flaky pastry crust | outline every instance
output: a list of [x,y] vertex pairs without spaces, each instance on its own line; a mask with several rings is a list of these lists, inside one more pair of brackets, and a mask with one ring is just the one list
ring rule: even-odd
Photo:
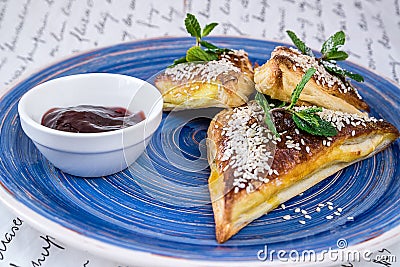
[[285,47],[277,47],[272,53],[270,60],[260,67],[256,68],[254,78],[256,86],[256,90],[272,97],[283,101],[290,102],[291,93],[299,82],[307,69],[312,66],[317,69],[311,80],[307,83],[300,96],[300,100],[299,104],[309,104],[350,113],[360,113],[364,110],[368,110],[369,108],[366,102],[362,100],[356,89],[346,82],[345,83],[336,77],[328,73],[323,66],[318,63],[316,59],[309,56],[300,54],[298,51]]
[[[374,119],[358,119],[362,117],[351,113],[341,118],[339,123],[335,123],[339,128],[338,135],[330,138],[312,135],[297,129],[289,113],[275,112],[274,117],[277,130],[281,133],[280,138],[277,142],[275,153],[271,167],[275,172],[261,174],[264,178],[268,178],[269,182],[264,182],[251,192],[247,192],[244,188],[235,193],[232,182],[235,178],[235,168],[231,167],[230,160],[223,160],[229,138],[226,133],[232,114],[239,108],[220,111],[209,125],[207,144],[208,159],[211,169],[209,180],[209,189],[214,213],[216,238],[219,243],[223,243],[252,221],[272,210],[282,203],[299,194],[343,168],[356,162],[372,156],[382,150],[399,137],[399,132],[394,126],[387,122]],[[248,123],[250,128],[253,123],[261,124],[259,120],[252,118]],[[334,112],[325,110],[321,116],[331,116]]]
[[169,68],[163,73],[157,76],[155,80],[155,86],[159,89],[162,94],[164,102],[164,110],[173,110],[192,109],[212,107],[236,107],[245,104],[248,100],[249,96],[255,91],[254,84],[254,74],[251,62],[249,61],[248,55],[242,50],[222,54],[218,60],[205,63],[185,63]]

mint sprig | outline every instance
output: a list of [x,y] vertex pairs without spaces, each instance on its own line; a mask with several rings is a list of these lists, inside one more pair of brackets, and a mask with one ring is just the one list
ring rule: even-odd
[[337,132],[336,128],[329,122],[324,120],[316,113],[322,111],[322,107],[312,107],[308,108],[298,111],[295,110],[294,107],[298,100],[302,91],[307,83],[311,78],[316,71],[314,68],[310,68],[302,78],[293,91],[291,97],[291,102],[289,106],[285,107],[281,107],[270,109],[268,102],[263,94],[258,92],[255,97],[256,102],[261,106],[263,110],[265,115],[264,119],[267,126],[276,136],[279,136],[275,126],[271,115],[273,112],[278,110],[291,113],[292,114],[292,118],[297,127],[302,130],[313,135],[324,136],[335,136]]
[[[337,32],[333,35],[328,38],[323,44],[321,50],[322,55],[323,53],[323,58],[326,57],[328,57],[327,59],[331,59],[327,56],[327,55],[332,52],[337,52],[340,48],[340,47],[344,45],[345,41],[345,33],[342,31],[338,31],[340,32]],[[344,53],[346,52],[341,51]]]
[[292,118],[298,128],[307,132],[313,135],[324,136],[328,137],[337,135],[337,130],[330,122],[323,120],[320,116],[316,114],[307,109],[306,110],[292,113]]
[[297,37],[297,35],[293,32],[289,30],[286,30],[287,34],[288,34],[292,41],[295,45],[302,53],[303,54],[308,55],[314,57],[314,55],[311,49],[308,47],[306,45],[301,39]]
[[204,37],[208,35],[209,35],[209,34],[218,24],[219,23],[214,23],[216,22],[208,24],[203,28],[202,32],[202,36],[200,37]]
[[[336,61],[342,61],[347,59],[349,55],[344,51],[339,50],[345,43],[345,34],[342,30],[334,34],[327,39],[323,44],[321,50],[322,58],[317,59],[324,67],[329,73],[338,77],[344,81],[346,77],[354,80],[363,83],[364,79],[361,75],[347,71],[337,65]],[[287,33],[294,44],[298,48],[302,54],[314,57],[314,56],[310,48],[293,32],[288,30]]]
[[345,80],[345,77],[348,77],[354,80],[359,82],[363,82],[365,80],[364,79],[361,75],[354,73],[353,73],[342,68],[336,64],[330,61],[324,61],[320,62],[322,63],[326,70],[330,73],[334,74],[343,80]]
[[306,84],[311,78],[316,71],[316,69],[315,68],[311,68],[307,70],[307,71],[300,82],[301,83],[298,83],[296,87],[293,91],[291,95],[291,103],[288,107],[288,109],[292,109],[295,105],[299,98],[301,93],[304,88]]
[[202,35],[201,34],[201,28],[199,23],[195,16],[192,14],[188,13],[185,19],[185,26],[187,31],[191,36],[196,37],[196,41],[197,40],[201,39]]
[[270,106],[267,100],[263,94],[257,91],[255,98],[256,101],[263,110],[265,115],[264,117],[264,121],[267,126],[273,134],[277,137],[279,137],[279,133],[277,131],[271,116],[270,110],[271,110]]
[[203,50],[199,47],[198,46],[194,46],[187,50],[186,59],[187,62],[204,61],[209,61],[216,60],[218,59],[218,55],[215,53],[211,53]]
[[173,64],[168,67],[172,67],[178,64],[189,62],[197,62],[202,61],[206,62],[208,61],[217,60],[221,54],[232,50],[225,48],[221,48],[209,42],[201,39],[206,36],[208,36],[211,32],[218,24],[214,22],[207,25],[202,29],[197,19],[193,14],[187,13],[185,20],[185,26],[187,31],[191,36],[196,38],[196,45],[187,50],[185,57],[180,58],[175,60]]

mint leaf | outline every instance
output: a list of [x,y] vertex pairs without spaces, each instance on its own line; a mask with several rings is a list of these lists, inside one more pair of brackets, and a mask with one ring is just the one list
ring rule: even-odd
[[308,108],[301,111],[301,113],[308,114],[316,113],[317,112],[321,112],[323,110],[322,107],[310,107],[312,108]]
[[279,108],[281,108],[285,106],[286,104],[286,102],[276,99],[273,98],[268,95],[264,95],[264,96],[269,104],[270,104],[270,107]]
[[198,46],[194,46],[187,50],[186,58],[187,62],[202,61],[209,61],[216,60],[218,59],[218,55],[214,53],[207,52],[203,50],[199,47]]
[[343,70],[345,74],[345,76],[346,76],[358,82],[364,82],[364,80],[363,76],[362,76],[359,74],[354,73],[343,69]]
[[255,99],[259,106],[263,109],[264,113],[264,120],[267,126],[272,133],[277,137],[279,137],[279,133],[277,131],[272,119],[270,112],[270,106],[267,100],[263,94],[257,91],[256,96],[255,94]]
[[201,37],[201,28],[199,23],[195,16],[193,14],[187,13],[187,15],[185,19],[185,24],[187,32],[192,36],[197,38],[198,39],[202,38]]
[[187,62],[186,57],[185,55],[184,57],[174,60],[174,64],[173,62],[174,65]]
[[343,77],[348,77],[358,82],[363,82],[364,80],[364,79],[361,75],[348,71],[329,61],[321,61],[327,71],[332,74],[340,77],[343,79],[345,78]]
[[299,39],[295,33],[289,30],[286,31],[290,38],[294,44],[302,53],[302,54],[314,57],[314,55],[311,49],[305,45],[305,43],[300,39]]
[[339,61],[344,60],[348,58],[348,54],[346,52],[342,51],[331,51],[323,55],[323,60],[334,60]]
[[316,71],[316,69],[315,68],[311,68],[307,70],[307,71],[300,82],[301,83],[298,83],[296,87],[292,93],[291,98],[291,103],[288,107],[287,109],[290,109],[295,105],[299,98],[301,93],[304,88],[306,84],[311,78]]
[[217,23],[209,23],[211,24],[207,24],[204,28],[202,32],[202,33],[201,37],[205,37],[205,36],[209,35],[209,33],[219,24]]
[[218,54],[228,53],[229,52],[233,50],[226,48],[220,48],[211,43],[207,42],[208,41],[201,40],[200,43],[201,46],[207,48],[206,52],[210,52]]
[[187,62],[186,57],[185,55],[184,57],[174,60],[173,65],[172,63],[169,67],[168,65],[168,68],[174,67],[174,66],[182,63],[186,63]]
[[337,32],[326,40],[322,46],[321,53],[324,55],[328,53],[338,51],[338,48],[343,45],[344,45],[345,41],[345,33],[342,31],[338,31],[340,32]]
[[320,118],[317,114],[313,113],[309,113],[300,111],[301,112],[294,112],[292,116],[292,118],[294,122],[298,128],[307,132],[313,135],[324,136],[333,136],[337,135],[337,131],[336,129],[331,123]]
[[200,43],[200,45],[206,48],[211,49],[220,49],[220,48],[214,45],[213,44],[203,40],[201,40]]

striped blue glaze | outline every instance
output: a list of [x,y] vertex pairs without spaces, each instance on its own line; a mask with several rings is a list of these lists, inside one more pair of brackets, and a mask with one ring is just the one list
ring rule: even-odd
[[[183,55],[185,50],[193,44],[193,40],[188,38],[165,38],[126,43],[77,55],[52,65],[31,75],[12,88],[0,101],[0,154],[0,185],[17,200],[39,214],[65,227],[88,237],[123,248],[179,258],[203,260],[256,260],[256,253],[267,244],[270,249],[302,250],[336,248],[336,240],[344,237],[350,245],[360,244],[400,225],[400,187],[399,140],[383,152],[371,158],[346,168],[286,203],[286,211],[279,208],[256,220],[224,244],[217,244],[214,237],[213,211],[210,204],[191,207],[167,204],[151,197],[138,184],[159,190],[159,194],[174,194],[179,197],[180,192],[173,192],[159,184],[145,183],[147,177],[155,170],[167,180],[182,185],[205,186],[210,171],[207,167],[195,173],[170,165],[162,148],[168,146],[173,150],[183,149],[186,160],[194,160],[200,165],[204,163],[204,147],[199,146],[199,142],[204,138],[209,119],[201,119],[190,122],[178,132],[163,132],[166,128],[162,127],[155,133],[145,155],[129,170],[100,179],[82,179],[65,174],[54,168],[38,151],[22,131],[17,114],[17,103],[21,96],[32,87],[47,80],[71,74],[94,72],[106,72],[130,75],[146,80],[167,66],[175,59]],[[371,106],[371,115],[388,120],[400,129],[400,90],[394,84],[371,72],[351,63],[344,63],[345,68],[364,75],[366,83],[356,83],[360,93]],[[217,37],[210,39],[218,45],[233,48],[244,49],[248,52],[253,63],[263,64],[269,57],[272,50],[278,43],[243,38]],[[325,220],[325,216],[333,213],[324,208],[319,214],[314,211],[317,204],[330,201],[343,209],[342,215],[330,221]],[[292,214],[295,206],[307,210],[313,218],[304,225],[297,223],[301,216],[296,214],[294,220],[284,221],[281,216]],[[179,117],[168,122],[179,126]],[[196,198],[208,197],[201,195],[185,200],[196,202]],[[347,216],[353,216],[355,221],[347,221]]]

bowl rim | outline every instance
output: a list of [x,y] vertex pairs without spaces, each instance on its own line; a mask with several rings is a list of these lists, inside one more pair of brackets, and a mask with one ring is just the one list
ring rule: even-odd
[[[68,75],[49,80],[36,85],[23,94],[18,103],[18,113],[20,120],[32,127],[42,132],[60,137],[77,138],[85,138],[83,139],[92,138],[107,137],[109,136],[125,134],[129,132],[134,131],[139,128],[144,124],[144,128],[146,128],[146,124],[157,119],[157,114],[163,111],[163,99],[161,94],[157,88],[152,84],[146,81],[133,76],[111,73],[97,73],[85,73]],[[152,103],[148,116],[142,121],[134,125],[125,128],[103,132],[91,133],[77,133],[58,130],[47,127],[37,122],[30,117],[25,105],[29,101],[29,97],[44,86],[45,86],[49,83],[53,83],[73,79],[78,79],[82,77],[89,77],[91,76],[103,76],[135,80],[141,83],[140,89],[143,85],[148,85],[154,89],[159,95],[156,101]],[[157,105],[161,108],[157,111]]]

